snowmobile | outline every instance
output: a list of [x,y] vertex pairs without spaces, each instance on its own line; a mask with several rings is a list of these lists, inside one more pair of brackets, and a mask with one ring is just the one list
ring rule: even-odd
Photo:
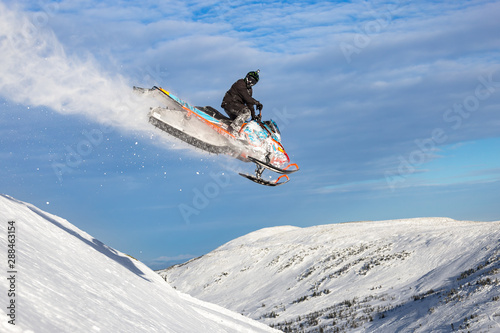
[[[150,89],[134,87],[136,93],[151,96],[164,105],[151,108],[148,117],[151,124],[173,136],[193,146],[210,153],[228,155],[243,161],[255,163],[256,167],[254,175],[240,173],[238,174],[258,184],[269,186],[276,186],[284,184],[290,180],[288,175],[299,170],[298,164],[290,164],[290,160],[281,143],[281,136],[278,126],[273,120],[265,121],[260,121],[260,113],[258,118],[244,123],[237,133],[230,130],[231,119],[227,117],[211,106],[195,107],[160,87],[155,86]],[[275,180],[262,179],[262,173],[267,169],[281,175]]]

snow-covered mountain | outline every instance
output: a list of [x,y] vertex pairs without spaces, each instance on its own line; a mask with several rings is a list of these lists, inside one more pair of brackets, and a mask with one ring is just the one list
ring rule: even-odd
[[0,287],[1,300],[0,313],[0,332],[58,333],[69,332],[135,332],[182,332],[277,332],[267,326],[213,304],[200,301],[173,289],[157,274],[140,262],[100,242],[63,219],[45,212],[33,206],[0,194],[0,249],[2,253]]
[[500,222],[470,222],[441,218],[421,218],[405,220],[348,223],[302,228],[288,226],[264,229],[236,239],[201,257],[159,272],[172,286],[197,298],[215,303],[270,325],[285,332],[334,332],[345,331],[368,332],[445,332],[449,331],[500,332]]

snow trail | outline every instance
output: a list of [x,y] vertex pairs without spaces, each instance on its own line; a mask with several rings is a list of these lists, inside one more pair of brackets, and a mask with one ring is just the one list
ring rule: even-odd
[[29,14],[17,9],[7,8],[6,4],[0,2],[0,53],[2,57],[0,64],[0,96],[17,103],[32,106],[46,106],[61,114],[82,115],[93,121],[131,131],[150,131],[146,116],[149,106],[143,97],[134,96],[132,86],[123,75],[105,74],[91,54],[84,55],[68,54],[52,30],[48,28],[46,22],[35,14]]

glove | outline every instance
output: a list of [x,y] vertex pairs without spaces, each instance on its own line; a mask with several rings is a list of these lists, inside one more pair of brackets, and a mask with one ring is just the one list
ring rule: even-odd
[[262,111],[263,107],[263,105],[259,102],[257,102],[256,107],[258,111]]

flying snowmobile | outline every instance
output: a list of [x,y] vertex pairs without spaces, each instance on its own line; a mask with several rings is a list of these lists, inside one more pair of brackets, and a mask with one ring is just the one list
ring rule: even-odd
[[[193,146],[210,153],[228,155],[243,161],[255,163],[256,167],[254,175],[240,173],[238,174],[258,184],[269,186],[276,186],[284,184],[290,180],[288,175],[299,170],[298,164],[290,164],[290,160],[281,143],[281,136],[278,126],[273,120],[265,121],[258,119],[249,121],[243,124],[237,133],[232,132],[229,127],[231,120],[211,106],[195,107],[160,87],[155,86],[151,89],[134,87],[135,92],[153,97],[163,105],[152,107],[148,115],[150,124]],[[262,179],[265,168],[281,175],[275,180]]]

